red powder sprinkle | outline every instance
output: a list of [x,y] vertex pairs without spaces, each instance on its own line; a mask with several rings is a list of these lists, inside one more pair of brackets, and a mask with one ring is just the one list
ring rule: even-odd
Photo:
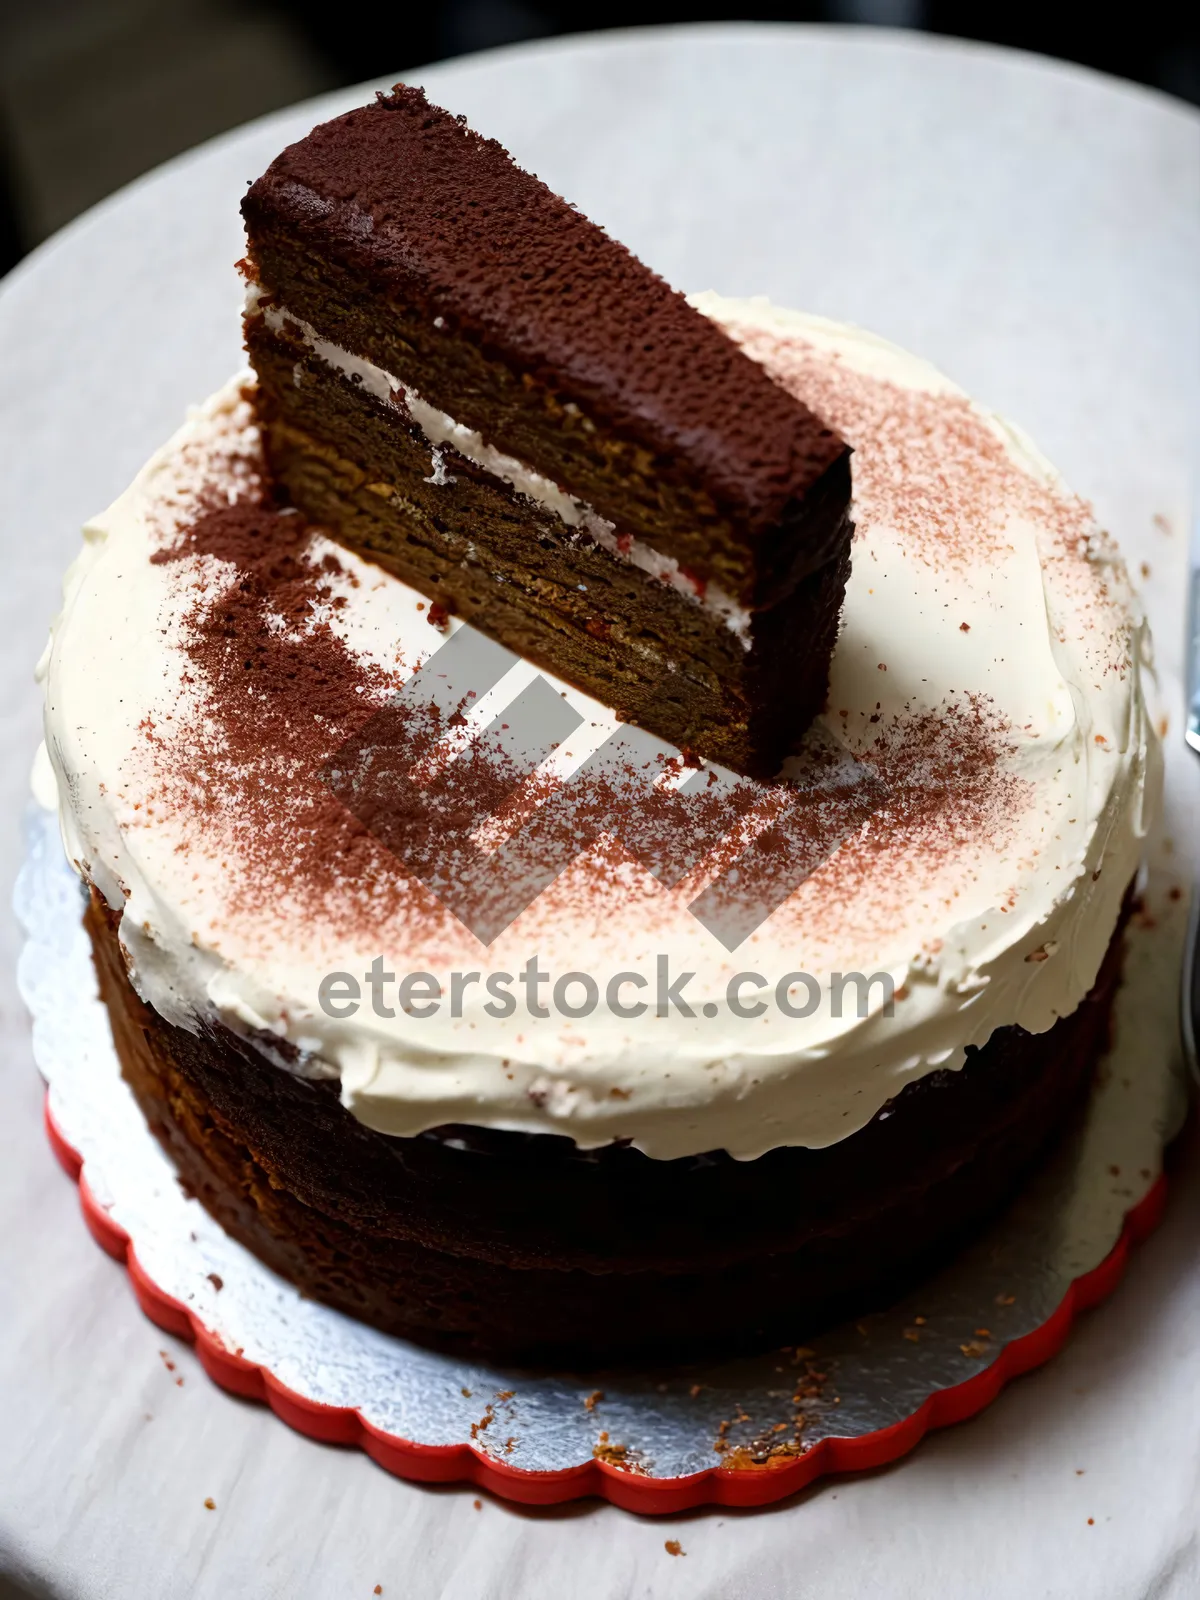
[[922,392],[858,373],[799,338],[754,325],[733,323],[726,330],[788,390],[801,398],[854,446],[854,492],[858,538],[870,544],[873,526],[892,528],[915,558],[935,567],[961,567],[1001,555],[1006,549],[1005,511],[1011,510],[1054,529],[1065,549],[1082,549],[1095,527],[1090,506],[1024,470],[1012,459],[1004,435],[967,397],[953,393]]
[[[347,576],[334,555],[315,553],[312,531],[298,515],[275,511],[247,466],[242,500],[205,511],[172,535],[155,559],[161,564],[209,555],[233,567],[227,585],[197,586],[195,605],[183,620],[198,713],[174,729],[157,726],[144,745],[156,809],[174,809],[188,834],[218,844],[237,869],[228,886],[227,913],[266,928],[308,916],[348,942],[391,921],[403,924],[409,944],[435,965],[441,949],[459,949],[462,932],[433,879],[403,868],[436,845],[441,874],[451,886],[473,868],[471,830],[481,815],[514,827],[537,806],[542,816],[537,860],[520,860],[494,891],[507,895],[518,871],[540,872],[542,852],[558,852],[568,866],[539,899],[536,918],[545,927],[581,917],[601,922],[612,909],[641,916],[648,931],[667,922],[735,862],[751,892],[772,895],[793,852],[814,852],[835,821],[844,832],[848,797],[843,787],[798,807],[788,786],[744,783],[683,806],[674,793],[614,781],[556,809],[554,778],[522,776],[484,750],[470,781],[430,782],[416,804],[390,808],[382,790],[377,812],[350,811],[321,775],[367,731],[401,775],[442,735],[443,727],[384,708],[409,671],[399,660],[391,673],[356,659],[329,625]],[[986,697],[961,696],[931,712],[884,713],[877,707],[860,757],[884,796],[867,829],[858,820],[835,855],[779,907],[780,932],[794,925],[816,942],[857,941],[901,915],[920,886],[985,840],[1001,850],[1030,804],[1032,787],[1003,769],[1011,734]],[[630,884],[628,843],[604,832],[613,813],[636,819],[638,858],[691,864],[676,876]]]

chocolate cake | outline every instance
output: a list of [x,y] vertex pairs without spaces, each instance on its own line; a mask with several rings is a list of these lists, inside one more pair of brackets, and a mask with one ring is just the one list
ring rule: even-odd
[[502,148],[401,84],[389,95],[321,126],[282,153],[244,198],[251,294],[245,328],[268,456],[278,486],[293,504],[426,595],[439,616],[453,612],[654,734],[743,773],[772,776],[822,706],[850,559],[849,450],[834,431],[633,255],[509,158]]
[[[66,845],[90,896],[88,926],[122,1071],[182,1182],[228,1231],[306,1294],[428,1345],[567,1366],[793,1344],[833,1317],[867,1311],[915,1283],[1011,1198],[1072,1121],[1106,1045],[1128,893],[1155,803],[1158,749],[1140,673],[1149,654],[1135,598],[1112,544],[1016,430],[1005,427],[924,362],[853,328],[751,302],[701,296],[687,306],[495,152],[407,92],[316,133],[273,167],[249,200],[258,302],[247,324],[259,376],[241,373],[205,404],[88,529],[46,659],[46,746]],[[457,405],[461,425],[635,537],[695,541],[756,626],[797,607],[809,578],[796,573],[816,518],[844,532],[846,453],[853,444],[856,550],[828,678],[828,704],[782,777],[738,776],[637,733],[600,676],[630,659],[583,624],[577,654],[553,676],[537,613],[504,602],[499,535],[484,568],[436,555],[466,536],[433,498],[462,490],[483,527],[530,550],[530,499],[430,440],[428,407]],[[605,282],[625,272],[630,295],[578,303],[603,313],[644,296],[675,332],[651,351],[627,351],[629,385],[611,383],[612,323],[590,344],[554,297],[523,302],[502,264],[475,278],[463,171],[503,176],[496,225],[525,205],[526,233],[577,242]],[[713,611],[548,523],[533,541],[560,597],[592,569],[691,661],[717,637]],[[707,396],[766,392],[764,430],[743,410],[706,411]],[[732,737],[733,677],[710,693],[708,734]],[[546,750],[514,749],[513,723],[532,714]],[[805,675],[757,703],[792,716]],[[451,616],[442,582],[488,580]],[[464,157],[402,168],[397,157],[416,145]],[[843,555],[825,553],[820,580],[840,592]],[[676,357],[686,345],[703,392],[688,391]],[[757,711],[740,723],[752,766]]]

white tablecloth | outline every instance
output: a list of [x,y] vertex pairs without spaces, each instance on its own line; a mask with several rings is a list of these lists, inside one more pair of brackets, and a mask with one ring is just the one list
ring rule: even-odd
[[[432,1491],[391,1479],[360,1455],[319,1447],[211,1386],[191,1355],[141,1318],[122,1272],[84,1235],[73,1187],[54,1165],[39,1126],[40,1093],[11,976],[16,930],[4,921],[0,997],[0,1574],[48,1596],[365,1597],[520,1600],[530,1595],[776,1597],[914,1596],[1184,1596],[1200,1592],[1196,1523],[1200,1454],[1200,1183],[1188,1135],[1164,1228],[1138,1253],[1116,1298],[1082,1322],[1064,1355],[1008,1391],[980,1420],[931,1439],[897,1467],[853,1481],[831,1481],[772,1511],[641,1521],[595,1502],[529,1514],[461,1488]],[[679,286],[753,294],[865,324],[922,353],[1025,427],[1097,507],[1136,565],[1144,561],[1174,746],[1167,832],[1186,883],[1200,790],[1178,743],[1182,597],[1191,472],[1200,456],[1200,117],[1163,97],[1034,58],[884,32],[721,26],[520,47],[408,75],[492,135]],[[364,95],[352,93],[258,123],[175,162],[79,220],[19,268],[0,290],[0,468],[3,880],[16,873],[17,823],[40,717],[30,675],[82,520],[116,494],[193,401],[214,388],[238,361],[238,197],[284,143]]]

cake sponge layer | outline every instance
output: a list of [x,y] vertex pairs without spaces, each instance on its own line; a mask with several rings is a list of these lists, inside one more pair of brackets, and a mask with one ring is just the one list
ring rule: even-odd
[[575,684],[628,720],[738,771],[771,777],[821,707],[849,565],[847,526],[835,557],[798,581],[779,605],[747,617],[744,635],[730,626],[730,618],[624,560],[448,447],[437,450],[402,417],[258,317],[248,325],[248,343],[259,378],[257,405],[273,475],[291,502],[350,546],[529,659]]

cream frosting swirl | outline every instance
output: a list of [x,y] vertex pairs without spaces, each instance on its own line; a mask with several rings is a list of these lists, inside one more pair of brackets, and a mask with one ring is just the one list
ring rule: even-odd
[[[1139,857],[1158,786],[1159,752],[1144,700],[1149,638],[1116,550],[1025,437],[973,403],[929,365],[862,331],[767,305],[700,295],[694,302],[853,443],[856,546],[824,722],[849,749],[892,781],[892,797],[731,954],[689,912],[712,862],[668,890],[609,840],[586,852],[488,947],[437,906],[337,882],[306,892],[299,880],[253,895],[256,857],[232,797],[164,784],[160,752],[175,730],[218,748],[224,736],[187,647],[198,609],[217,601],[233,570],[211,553],[168,562],[153,558],[215,489],[231,501],[255,483],[257,436],[240,377],[196,412],[108,511],[88,524],[44,661],[47,750],[69,858],[123,915],[122,940],[135,986],[168,1019],[193,1030],[209,1018],[255,1036],[282,1069],[338,1075],[344,1105],[368,1125],[400,1135],[454,1122],[569,1135],[586,1148],[624,1137],[660,1159],[723,1148],[745,1159],[782,1144],[827,1145],[857,1130],[909,1081],[963,1057],[1008,1023],[1039,1033],[1075,1009],[1093,983]],[[306,622],[277,617],[276,630],[326,635],[363,668],[381,702],[443,642],[413,590],[317,535],[302,558],[326,583]],[[615,729],[611,712],[551,679],[583,721],[552,760],[566,773]],[[370,1004],[368,975],[377,957],[395,974],[429,973],[439,1005]],[[550,977],[537,1005],[500,1016],[486,977],[507,972],[513,992],[531,956]],[[321,1003],[322,979],[351,974],[362,998],[353,1016]],[[538,674],[519,662],[471,714],[477,723]],[[590,975],[601,999],[586,1017],[575,1016],[585,983],[548,1004],[556,977]],[[303,855],[302,819],[279,807],[277,853]],[[875,978],[862,1003],[835,1004],[835,973]],[[658,1003],[661,963],[674,983],[687,971],[683,1006]],[[819,998],[802,1016],[800,972]]]

